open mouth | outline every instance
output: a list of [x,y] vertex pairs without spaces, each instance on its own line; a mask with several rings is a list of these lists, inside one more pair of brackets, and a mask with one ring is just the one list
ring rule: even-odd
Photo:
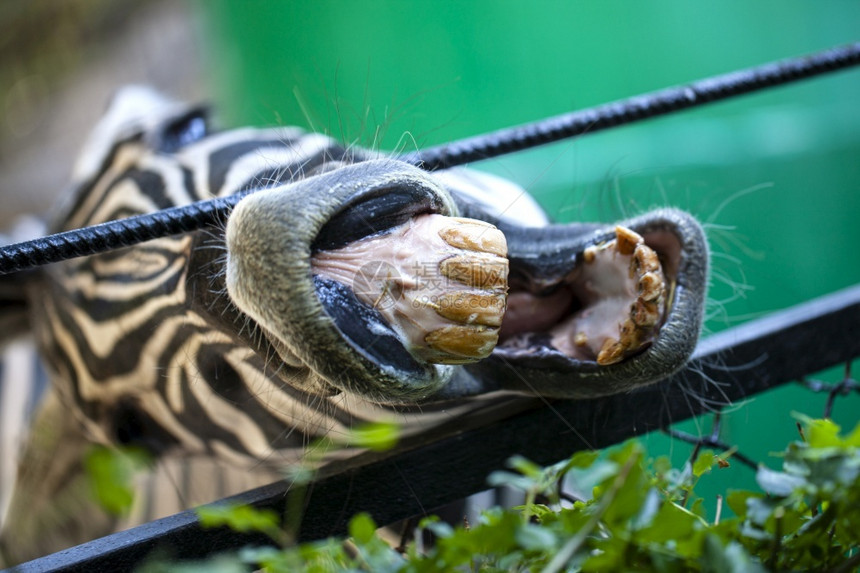
[[614,364],[647,348],[659,333],[672,288],[659,257],[640,234],[623,226],[615,226],[613,238],[588,245],[568,262],[568,270],[555,278],[536,281],[514,267],[508,294],[508,269],[506,237],[495,227],[481,221],[424,214],[380,234],[362,239],[337,249],[318,251],[312,258],[313,273],[352,287],[359,301],[380,313],[387,324],[397,332],[405,348],[419,360],[442,364],[468,364],[488,357],[497,345],[508,352],[529,351],[541,348],[561,353],[573,359],[605,365]]
[[533,292],[534,283],[513,279],[508,300],[507,312],[501,331],[502,346],[511,350],[536,345],[547,346],[575,359],[606,365],[617,363],[647,347],[658,334],[665,315],[670,289],[659,256],[638,233],[622,226],[616,226],[614,238],[587,247],[576,256],[574,268],[552,285],[543,285],[539,292]]

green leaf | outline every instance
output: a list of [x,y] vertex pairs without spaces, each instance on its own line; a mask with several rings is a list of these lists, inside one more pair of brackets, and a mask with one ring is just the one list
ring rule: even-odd
[[565,465],[570,468],[587,468],[593,465],[600,455],[600,451],[594,450],[585,450],[576,453],[567,461]]
[[672,464],[670,458],[667,456],[661,456],[653,460],[652,464],[653,470],[658,476],[666,474],[672,470]]
[[711,450],[705,450],[699,454],[692,467],[693,476],[700,477],[704,474],[709,472],[718,459]]
[[744,519],[747,514],[747,500],[752,497],[760,497],[760,495],[750,491],[742,490],[730,490],[725,497],[726,503],[735,515],[740,519]]
[[663,543],[684,538],[693,533],[696,528],[703,525],[703,521],[695,515],[675,503],[664,501],[648,527],[641,530],[637,533],[637,539],[648,542]]
[[618,464],[609,460],[597,460],[592,466],[583,468],[573,468],[568,472],[567,476],[577,490],[586,493],[591,492],[602,483],[608,482],[611,478],[615,477],[620,469]]
[[750,497],[746,499],[746,517],[752,523],[762,528],[778,506],[778,501],[774,499],[756,496],[757,497]]
[[650,488],[640,509],[631,524],[631,530],[636,531],[651,525],[662,504],[660,492],[656,487]]
[[511,509],[515,511],[522,512],[528,510],[528,514],[542,520],[545,518],[554,519],[557,514],[555,510],[544,504],[529,504],[528,506],[524,505],[513,506]]
[[539,479],[544,471],[542,467],[522,456],[514,455],[507,462],[508,466],[517,471],[521,474],[533,479]]
[[422,528],[426,529],[435,535],[440,538],[448,538],[454,535],[454,530],[450,524],[440,521],[439,522],[438,518],[432,521],[428,521],[426,520],[422,522]]
[[350,536],[359,544],[367,544],[374,538],[377,527],[370,515],[364,512],[355,515],[351,520],[348,527]]
[[805,433],[808,445],[813,448],[834,447],[842,446],[844,444],[839,436],[840,426],[830,419],[807,419],[805,422]]
[[756,476],[756,482],[767,494],[783,497],[790,495],[795,489],[803,487],[805,480],[801,477],[772,470],[763,465],[758,468]]
[[358,426],[351,429],[344,441],[348,445],[354,447],[366,448],[375,451],[386,451],[392,449],[396,444],[400,436],[400,426],[394,423],[380,422]]
[[517,474],[503,470],[498,470],[491,473],[487,479],[487,484],[492,487],[499,487],[506,486],[523,491],[527,491],[535,486],[535,480],[527,476]]
[[259,509],[249,505],[239,504],[219,504],[199,507],[195,510],[202,526],[206,528],[221,527],[227,527],[239,532],[258,532],[271,535],[273,531],[278,531],[279,517],[274,511],[267,509]]
[[239,550],[238,557],[242,562],[256,567],[258,565],[265,568],[268,571],[288,571],[291,565],[296,565],[300,562],[300,558],[295,553],[295,551],[286,550],[282,550],[269,546],[264,547],[246,547]]
[[860,423],[858,423],[850,434],[843,440],[843,444],[848,447],[860,448]]
[[704,520],[706,515],[706,511],[704,507],[704,501],[701,497],[696,497],[690,505],[689,503],[688,511]]
[[134,499],[133,479],[136,474],[147,466],[150,460],[149,456],[141,450],[133,448],[118,449],[96,446],[88,453],[84,463],[91,486],[91,490],[96,500],[105,510],[114,515],[126,515],[131,509]]
[[637,514],[647,494],[647,480],[642,467],[643,452],[640,443],[631,441],[610,454],[610,458],[618,464],[628,468],[627,474],[603,515],[605,522],[611,525],[625,526],[627,520]]
[[765,569],[747,553],[741,545],[735,542],[729,542],[725,547],[716,535],[711,534],[706,536],[703,548],[702,563],[704,572],[723,573],[764,573]]
[[519,546],[526,550],[533,551],[539,551],[554,552],[558,545],[558,541],[555,535],[550,529],[530,524],[524,524],[516,530],[515,538]]
[[582,571],[599,573],[609,571],[624,571],[625,552],[628,546],[626,541],[617,537],[610,537],[608,538],[599,540],[595,544],[596,551],[592,551],[582,566]]

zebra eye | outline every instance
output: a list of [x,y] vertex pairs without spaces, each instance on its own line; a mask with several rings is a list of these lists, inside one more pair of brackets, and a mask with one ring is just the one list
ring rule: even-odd
[[208,134],[208,126],[203,111],[198,109],[194,109],[187,113],[164,124],[157,133],[155,137],[156,141],[152,142],[155,148],[164,153],[173,153],[184,147],[201,139]]

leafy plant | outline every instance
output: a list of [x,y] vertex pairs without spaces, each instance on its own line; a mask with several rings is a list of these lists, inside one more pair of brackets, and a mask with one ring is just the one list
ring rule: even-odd
[[88,452],[84,462],[87,477],[90,483],[90,489],[97,502],[109,513],[113,515],[125,515],[130,511],[134,500],[134,493],[133,480],[135,475],[147,467],[151,462],[151,457],[141,449],[131,447],[117,448],[110,448],[103,446],[95,446]]
[[[328,540],[298,545],[288,543],[280,532],[275,514],[247,507],[200,510],[202,523],[260,532],[272,539],[274,546],[243,549],[234,555],[191,566],[193,571],[210,570],[215,562],[221,570],[244,571],[257,567],[267,571],[379,571],[386,572],[487,571],[745,571],[790,570],[853,571],[860,563],[860,425],[844,437],[834,422],[797,416],[802,426],[801,440],[791,443],[781,455],[783,462],[782,472],[760,466],[756,477],[761,491],[730,491],[724,499],[734,516],[721,520],[722,502],[710,520],[694,490],[700,477],[730,464],[731,452],[720,455],[705,451],[679,469],[672,468],[666,459],[649,460],[641,444],[633,440],[604,453],[580,452],[563,462],[543,468],[519,456],[509,461],[511,471],[495,471],[489,478],[490,485],[506,485],[524,491],[526,503],[511,509],[493,508],[484,512],[476,524],[453,527],[431,516],[420,523],[414,541],[401,553],[379,539],[374,521],[365,513],[352,517],[347,541]],[[590,499],[575,499],[564,492],[565,487],[591,492]],[[425,530],[436,536],[432,547],[424,547],[420,541]]]

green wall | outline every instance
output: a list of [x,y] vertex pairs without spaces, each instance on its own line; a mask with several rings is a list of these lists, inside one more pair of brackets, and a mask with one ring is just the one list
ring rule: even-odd
[[[701,3],[688,1],[529,2],[521,1],[443,2],[239,2],[207,0],[198,4],[202,10],[213,96],[223,124],[300,124],[353,142],[389,150],[427,146],[860,39],[860,2],[819,3],[786,1]],[[860,282],[860,69],[660,119],[475,165],[523,184],[557,220],[610,220],[658,205],[672,204],[690,210],[708,224],[714,258],[708,332]],[[820,416],[825,398],[790,386],[754,398],[726,416],[723,437],[751,456],[776,467],[780,460],[767,456],[796,435],[791,410]],[[658,435],[647,438],[653,453],[669,451],[680,461],[690,452],[688,446]],[[850,427],[857,423],[860,399],[837,401],[835,419]],[[753,474],[735,465],[712,481],[750,487]],[[679,425],[690,432],[709,431],[708,419]]]

